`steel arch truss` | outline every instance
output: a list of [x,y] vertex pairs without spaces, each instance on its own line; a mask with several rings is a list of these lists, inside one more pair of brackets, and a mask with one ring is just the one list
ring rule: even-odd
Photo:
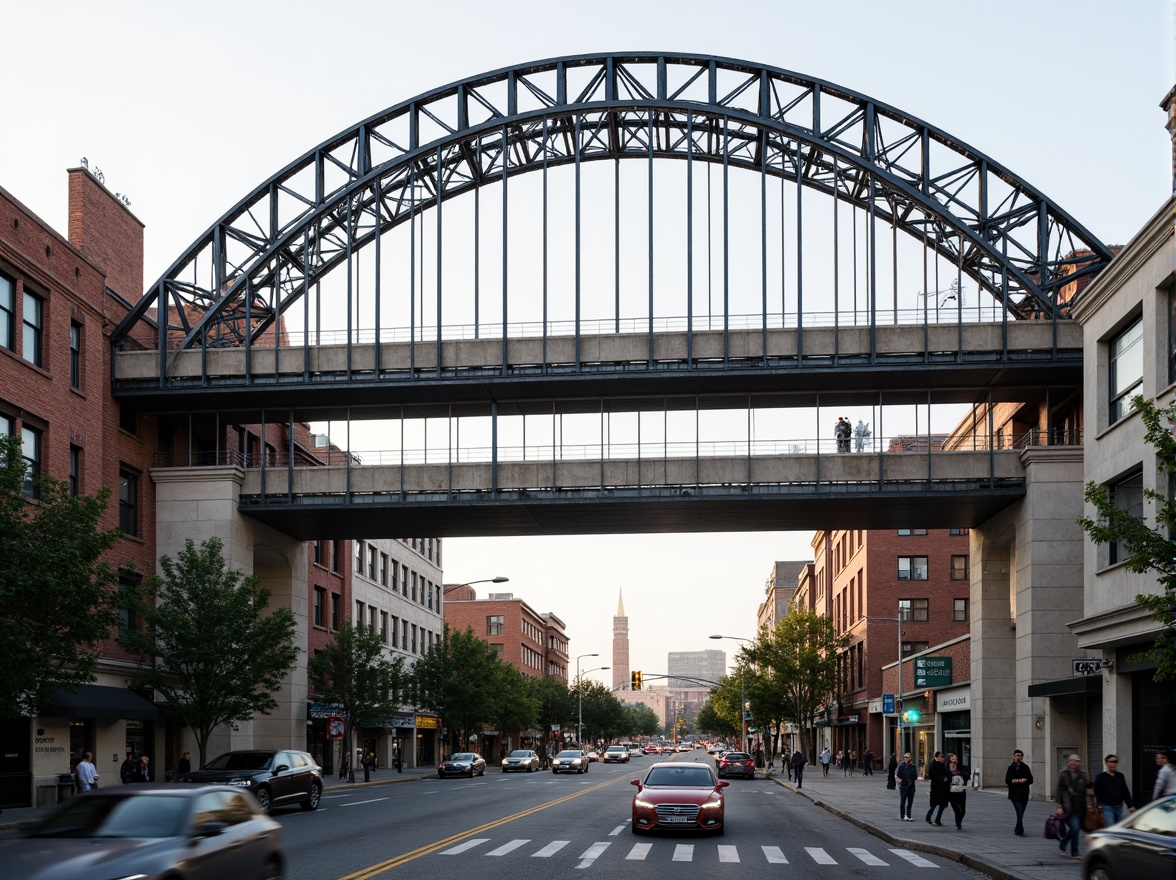
[[1065,313],[1064,285],[1098,272],[1113,256],[1094,236],[1030,185],[968,145],[892,107],[829,83],[779,69],[728,59],[652,53],[558,58],[489,73],[415,97],[359,123],[297,159],[251,192],[186,250],[114,331],[116,345],[149,313],[163,311],[161,349],[238,343],[257,336],[326,274],[392,227],[467,190],[530,170],[598,159],[689,158],[759,171],[791,180],[846,201],[921,240],[968,275],[1017,318],[1052,318]]

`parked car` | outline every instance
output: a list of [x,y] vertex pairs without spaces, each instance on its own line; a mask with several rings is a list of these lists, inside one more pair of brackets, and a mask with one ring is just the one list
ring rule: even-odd
[[1149,880],[1153,878],[1169,878],[1173,876],[1173,867],[1176,863],[1176,795],[1169,795],[1140,809],[1115,824],[1088,835],[1083,863],[1083,877],[1087,880]]
[[658,829],[671,830],[705,830],[723,834],[725,830],[725,800],[723,791],[730,783],[716,779],[714,771],[705,763],[659,762],[650,767],[643,779],[635,779],[630,783],[638,787],[632,802],[631,832],[638,834]]
[[279,880],[285,876],[286,859],[282,845],[282,826],[264,814],[258,801],[242,786],[143,783],[126,786],[115,785],[82,793],[53,808],[42,820],[15,837],[0,841],[1,874],[26,880],[64,880],[68,878],[137,878],[182,877],[186,880],[241,878]]
[[205,768],[185,774],[180,781],[200,783],[244,786],[255,796],[263,812],[270,813],[273,808],[298,803],[303,810],[316,810],[319,804],[323,787],[321,768],[310,754],[295,750],[271,750],[253,749],[228,752],[220,755],[207,764]]
[[501,761],[502,773],[518,771],[533,772],[541,768],[541,762],[537,753],[532,750],[519,749],[511,752]]
[[589,762],[581,750],[565,750],[560,752],[551,760],[552,773],[568,772],[583,773],[589,770]]
[[615,745],[606,748],[603,757],[603,763],[628,763],[630,759],[629,751],[625,746]]
[[462,753],[458,752],[443,760],[438,766],[438,778],[444,778],[450,776],[466,776],[472,777],[484,775],[486,767],[486,762],[480,754],[474,753]]
[[754,778],[755,772],[754,762],[751,756],[743,752],[730,751],[724,754],[718,765],[718,774],[721,779],[730,776],[740,776],[748,778]]

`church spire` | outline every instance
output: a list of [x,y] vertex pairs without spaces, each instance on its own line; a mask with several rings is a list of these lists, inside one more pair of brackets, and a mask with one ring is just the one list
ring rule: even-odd
[[618,602],[617,617],[624,617],[625,615],[623,604],[623,591],[619,589]]

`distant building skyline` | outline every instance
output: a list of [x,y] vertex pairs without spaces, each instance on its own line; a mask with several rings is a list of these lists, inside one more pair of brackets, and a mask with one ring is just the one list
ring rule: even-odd
[[617,614],[613,618],[612,663],[612,691],[630,690],[630,683],[628,623],[628,619],[624,612],[623,597],[623,591],[618,590]]

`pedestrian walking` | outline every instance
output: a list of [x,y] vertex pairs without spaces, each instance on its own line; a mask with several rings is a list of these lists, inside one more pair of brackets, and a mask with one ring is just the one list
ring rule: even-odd
[[98,787],[98,782],[99,774],[95,766],[92,761],[92,752],[85,752],[82,760],[77,763],[75,770],[78,788],[82,793]]
[[134,777],[138,765],[134,757],[133,750],[127,750],[125,759],[120,768],[120,779],[123,784],[128,784],[134,781]]
[[868,776],[874,775],[873,770],[874,754],[868,745],[863,755],[863,775]]
[[847,777],[849,774],[850,765],[849,764],[849,754],[848,750],[843,750],[839,752],[838,759],[839,764],[843,772],[843,777]]
[[909,752],[904,754],[902,763],[897,765],[894,774],[897,781],[900,799],[900,820],[913,822],[912,813],[916,782],[919,772],[912,762],[912,757]]
[[1016,815],[1014,834],[1018,836],[1024,836],[1023,816],[1029,799],[1030,787],[1033,782],[1033,775],[1029,766],[1023,762],[1023,753],[1020,749],[1013,751],[1013,760],[1006,772],[1006,778],[1005,783],[1008,789],[1008,799],[1012,802]]
[[1154,800],[1168,794],[1176,793],[1176,768],[1171,764],[1169,751],[1162,750],[1156,754],[1156,763],[1159,768],[1152,794],[1152,799]]
[[148,756],[144,755],[140,757],[134,776],[134,781],[145,783],[152,781],[151,775],[150,760]]
[[791,766],[797,789],[803,788],[802,782],[803,778],[803,769],[807,762],[806,756],[797,748],[790,760]]
[[1071,858],[1079,859],[1079,838],[1081,830],[1081,822],[1086,806],[1087,790],[1090,786],[1089,778],[1081,768],[1081,756],[1075,753],[1067,757],[1067,767],[1060,772],[1055,786],[1057,807],[1056,814],[1063,822],[1064,833],[1059,843],[1059,856],[1066,857],[1066,848],[1068,843]]
[[1093,787],[1096,804],[1102,812],[1105,826],[1109,826],[1118,822],[1123,818],[1124,806],[1130,812],[1135,812],[1135,807],[1124,774],[1118,771],[1118,756],[1109,753],[1104,760],[1105,769],[1094,778]]
[[182,782],[184,776],[191,772],[191,757],[189,751],[185,751],[177,764],[177,780]]
[[949,754],[947,767],[949,787],[948,802],[953,812],[957,832],[962,830],[962,822],[966,812],[966,804],[967,794],[966,790],[967,780],[966,771],[960,767],[958,757],[954,754]]
[[339,775],[340,780],[348,778],[350,771],[350,762],[349,755],[345,753],[342,757],[340,764]]
[[857,755],[856,750],[851,749],[848,753],[848,762],[849,774],[851,777],[854,775],[857,763]]
[[376,761],[374,753],[369,750],[365,755],[363,759],[364,781],[369,783],[371,774],[374,770],[376,765]]
[[887,768],[887,790],[893,790],[896,788],[896,772],[898,765],[896,754],[892,753],[890,756]]
[[402,759],[402,751],[397,747],[394,751],[393,759],[395,768],[397,773],[402,773],[403,764]]
[[[927,824],[942,825],[942,816],[949,803],[949,794],[950,784],[947,767],[944,762],[944,754],[940,751],[936,751],[932,761],[927,764],[924,769],[924,779],[929,782],[929,808],[925,816]],[[932,817],[937,807],[938,811],[933,822]]]
[[820,754],[820,764],[821,762],[824,777],[828,777],[830,763],[832,759],[831,753],[827,745]]

